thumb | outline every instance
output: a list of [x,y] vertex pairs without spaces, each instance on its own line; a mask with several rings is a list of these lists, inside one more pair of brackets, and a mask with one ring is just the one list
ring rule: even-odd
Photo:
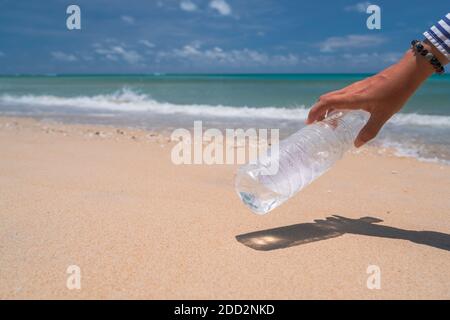
[[380,119],[372,114],[369,119],[367,123],[362,129],[359,133],[354,143],[357,148],[361,147],[363,145],[377,136],[377,135],[383,126],[386,121]]

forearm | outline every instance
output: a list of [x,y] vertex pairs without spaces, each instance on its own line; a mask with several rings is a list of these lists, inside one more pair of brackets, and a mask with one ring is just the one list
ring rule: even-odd
[[404,54],[402,59],[398,63],[395,72],[398,72],[399,80],[400,81],[399,85],[407,85],[407,91],[411,91],[413,92],[428,78],[432,75],[435,71],[433,67],[424,57],[410,49]]
[[[422,55],[418,54],[413,50],[409,49],[400,60],[400,61],[381,72],[380,75],[390,80],[394,80],[393,82],[404,95],[409,95],[416,91],[421,84],[435,72],[434,67]],[[426,50],[431,53],[444,65],[448,63],[448,61],[444,55],[438,50],[430,42],[426,40],[423,44]]]

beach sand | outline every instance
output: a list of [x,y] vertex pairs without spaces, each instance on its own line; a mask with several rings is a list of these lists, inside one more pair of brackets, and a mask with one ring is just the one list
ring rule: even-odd
[[[410,158],[397,158],[387,151],[366,147],[356,153],[347,154],[334,168],[281,207],[265,216],[254,215],[239,201],[232,183],[237,166],[175,166],[170,159],[171,147],[175,144],[162,134],[129,129],[83,125],[66,125],[29,119],[0,117],[0,298],[88,298],[116,299],[133,298],[164,299],[379,299],[383,298],[414,299],[450,299],[450,166],[419,162]],[[81,271],[81,290],[69,290],[66,285],[69,265],[79,266]],[[380,268],[381,289],[368,289],[367,284],[371,264]]]

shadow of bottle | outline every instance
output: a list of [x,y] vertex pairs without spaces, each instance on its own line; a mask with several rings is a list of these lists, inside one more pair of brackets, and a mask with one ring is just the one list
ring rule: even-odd
[[371,236],[376,237],[407,240],[419,244],[425,245],[444,250],[450,251],[450,235],[443,233],[431,231],[415,231],[380,225],[375,224],[383,221],[379,219],[371,217],[365,217],[358,219],[354,219],[346,218],[341,216],[333,215],[332,217],[328,217],[324,220],[316,220],[312,223],[303,223],[271,229],[253,232],[236,236],[237,241],[255,250],[267,251],[286,248],[300,245],[312,242],[325,240],[341,236],[345,234],[353,234]]

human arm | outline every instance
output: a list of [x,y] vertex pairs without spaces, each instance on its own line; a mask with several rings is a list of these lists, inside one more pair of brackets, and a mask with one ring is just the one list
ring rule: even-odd
[[[389,119],[403,107],[408,100],[426,79],[432,75],[435,71],[432,65],[422,56],[409,49],[398,62],[377,74],[373,76],[354,83],[340,90],[334,91],[321,96],[318,101],[311,109],[307,120],[307,124],[322,120],[328,112],[337,109],[362,109],[368,111],[371,115],[369,121],[360,132],[355,141],[355,146],[359,147],[374,138]],[[425,33],[427,39],[424,43],[424,47],[430,52],[444,65],[449,62],[450,50],[446,44],[449,40],[443,37],[444,33],[434,32],[435,25]],[[437,40],[431,36],[430,31],[439,36]],[[440,46],[435,45],[440,43]]]

